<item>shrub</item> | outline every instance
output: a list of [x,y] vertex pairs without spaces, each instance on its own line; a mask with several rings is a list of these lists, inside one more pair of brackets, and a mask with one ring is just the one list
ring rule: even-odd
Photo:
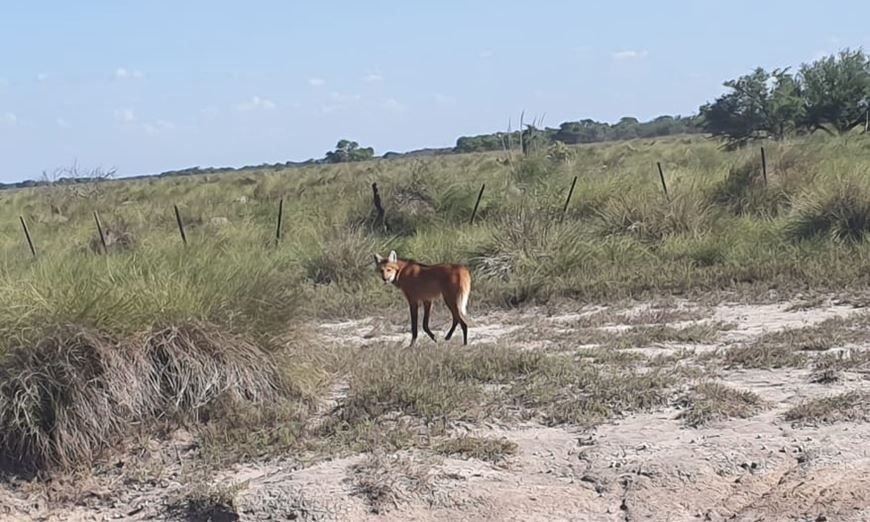
[[831,185],[806,191],[797,202],[786,226],[786,233],[789,238],[798,241],[822,237],[826,237],[839,242],[852,242],[863,241],[870,230],[870,191],[865,183],[852,178],[837,179]]
[[268,404],[287,394],[289,388],[285,386],[270,355],[244,339],[226,334],[214,325],[190,323],[159,330],[126,342],[121,342],[90,330],[74,327],[60,329],[33,345],[23,345],[14,349],[0,361],[0,468],[35,471],[74,468],[92,463],[99,455],[136,429],[149,429],[159,417],[194,423],[218,400],[230,400],[250,404]]

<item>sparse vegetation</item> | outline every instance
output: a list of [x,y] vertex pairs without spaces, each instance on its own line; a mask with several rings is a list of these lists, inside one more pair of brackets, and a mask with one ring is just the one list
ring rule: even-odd
[[354,487],[354,494],[364,497],[373,513],[382,513],[396,507],[416,496],[426,495],[430,491],[432,476],[432,464],[426,458],[421,459],[419,455],[399,454],[386,454],[379,452],[370,454],[363,462],[353,466],[351,470]]
[[859,391],[849,391],[841,394],[805,401],[787,411],[784,415],[785,420],[799,424],[829,424],[848,421],[855,422],[867,422],[870,417],[870,409],[867,392]]
[[735,389],[718,382],[708,381],[696,385],[692,390],[679,401],[684,409],[678,416],[690,427],[698,427],[713,421],[734,418],[747,418],[758,412],[763,405],[763,402],[758,395],[749,391]]
[[468,436],[460,436],[443,441],[435,446],[435,451],[446,456],[458,456],[462,458],[474,458],[497,464],[502,462],[517,451],[517,444],[504,438],[484,438]]
[[[700,357],[694,345],[716,345],[731,325],[719,322],[708,308],[652,307],[629,312],[609,310],[565,322],[544,340],[534,321],[524,321],[515,335],[459,349],[441,344],[407,350],[380,341],[363,348],[349,341],[326,347],[313,330],[319,322],[375,316],[407,324],[407,307],[372,274],[371,253],[391,250],[426,263],[465,262],[473,269],[472,318],[490,310],[634,299],[700,297],[709,304],[726,290],[732,298],[846,290],[870,284],[870,192],[863,174],[870,155],[868,136],[833,138],[814,134],[767,144],[768,180],[762,180],[757,150],[721,150],[715,142],[689,135],[575,146],[562,142],[599,142],[602,130],[588,121],[558,129],[529,130],[526,150],[381,160],[351,142],[339,143],[329,162],[146,180],[100,182],[98,195],[84,182],[0,193],[0,405],[0,462],[4,471],[56,472],[95,465],[134,438],[161,438],[181,425],[192,433],[191,455],[204,467],[279,456],[290,461],[365,453],[372,456],[351,470],[352,489],[377,513],[430,491],[433,467],[407,454],[452,456],[501,463],[520,449],[510,440],[455,435],[457,425],[528,422],[581,429],[679,404],[687,426],[751,416],[765,407],[758,395],[704,380],[685,393],[685,385],[720,362],[725,369],[813,368],[812,381],[829,383],[868,364],[864,351],[834,356],[828,350],[863,341],[866,319],[825,321],[812,327],[763,335]],[[802,404],[785,415],[795,423],[866,419],[862,395],[845,395]],[[231,494],[204,489],[177,505],[191,515],[233,509]],[[657,137],[697,125],[695,119],[655,121]],[[606,132],[647,136],[647,125],[626,119]],[[17,216],[26,217],[39,255],[34,260],[23,241]],[[180,239],[171,207],[177,204],[185,220],[187,246]],[[372,183],[377,183],[385,213],[381,224],[372,204]],[[284,236],[275,242],[275,211],[283,198]],[[98,210],[107,238],[107,253],[96,237],[93,212]],[[482,183],[487,186],[473,226],[467,223]],[[555,340],[553,350],[528,349],[526,341]],[[663,163],[669,194],[662,193],[655,162]],[[562,204],[575,175],[578,183],[563,219]],[[780,124],[764,132],[779,139]]]

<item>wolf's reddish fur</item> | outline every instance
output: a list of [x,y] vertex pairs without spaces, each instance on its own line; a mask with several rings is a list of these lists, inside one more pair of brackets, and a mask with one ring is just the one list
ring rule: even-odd
[[433,301],[442,298],[453,316],[453,323],[444,340],[450,340],[457,326],[461,326],[463,334],[463,344],[467,346],[467,307],[471,286],[471,277],[467,268],[460,264],[443,264],[427,265],[406,259],[399,259],[394,250],[385,258],[375,253],[375,258],[377,269],[384,283],[395,285],[402,291],[410,306],[411,329],[412,336],[411,347],[415,344],[418,332],[418,310],[421,303],[424,309],[423,322],[423,331],[434,341],[435,337],[429,326],[430,313]]

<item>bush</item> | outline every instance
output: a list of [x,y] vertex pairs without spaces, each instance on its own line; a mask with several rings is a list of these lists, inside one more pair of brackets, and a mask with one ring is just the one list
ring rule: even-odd
[[33,345],[23,345],[13,349],[0,363],[0,469],[33,471],[64,470],[90,464],[104,451],[135,431],[152,427],[157,419],[197,422],[220,399],[249,404],[270,404],[289,392],[271,356],[245,339],[227,334],[211,324],[190,323],[163,329],[123,342],[90,330],[74,327],[60,329]]
[[787,195],[780,187],[775,185],[765,186],[759,161],[745,161],[731,167],[726,177],[713,188],[710,198],[712,203],[724,206],[736,215],[776,216],[787,206],[789,201]]
[[629,234],[644,240],[658,241],[670,236],[684,234],[703,234],[709,232],[715,217],[711,206],[694,192],[673,193],[669,201],[638,192],[630,191],[616,195],[604,203],[597,213],[601,229],[604,234]]
[[822,237],[826,237],[839,242],[854,242],[863,241],[870,230],[870,190],[865,183],[852,178],[838,179],[829,186],[821,187],[805,192],[797,202],[786,226],[786,233],[789,238],[799,241]]

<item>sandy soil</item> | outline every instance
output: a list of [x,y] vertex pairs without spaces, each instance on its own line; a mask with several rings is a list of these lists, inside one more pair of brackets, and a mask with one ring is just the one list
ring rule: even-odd
[[[381,456],[426,474],[430,486],[421,490],[395,483],[399,497],[375,514],[365,497],[355,494],[355,468],[368,457],[358,455],[299,468],[288,460],[273,460],[231,468],[212,478],[217,483],[240,484],[235,494],[237,513],[215,513],[212,520],[358,520],[362,521],[509,520],[535,521],[726,520],[870,520],[870,423],[852,423],[799,427],[783,420],[782,413],[804,400],[856,389],[870,390],[864,374],[847,372],[836,384],[810,383],[809,370],[780,369],[776,370],[724,370],[716,377],[731,387],[756,392],[770,406],[751,418],[716,421],[701,428],[686,427],[675,408],[615,420],[589,431],[532,424],[478,427],[456,426],[456,431],[484,437],[504,437],[518,444],[516,454],[500,465],[473,459],[435,458],[417,451]],[[0,488],[0,520],[163,520],[184,518],[166,510],[167,501],[182,488],[184,452],[189,450],[190,439],[180,433],[174,442],[178,469],[152,484],[111,482],[95,477],[80,477],[82,495],[61,506],[47,504],[44,489],[20,484]],[[665,343],[637,348],[655,354],[695,348],[697,353],[737,346],[766,333],[804,327],[828,319],[866,312],[858,307],[830,300],[802,307],[787,302],[761,305],[724,303],[711,307],[703,319],[669,322],[672,327],[718,322],[730,324],[712,343],[696,346]],[[502,340],[541,350],[587,345],[575,324],[608,308],[590,306],[579,310],[503,312],[475,318],[469,333],[472,344]],[[388,342],[400,348],[409,340],[404,324],[370,319],[319,325],[319,331],[326,339],[359,345]],[[651,309],[647,303],[624,308],[618,316],[628,320]],[[432,328],[441,333],[443,317],[435,315]],[[422,349],[439,349],[423,337]],[[671,306],[693,308],[695,303],[679,302]]]

